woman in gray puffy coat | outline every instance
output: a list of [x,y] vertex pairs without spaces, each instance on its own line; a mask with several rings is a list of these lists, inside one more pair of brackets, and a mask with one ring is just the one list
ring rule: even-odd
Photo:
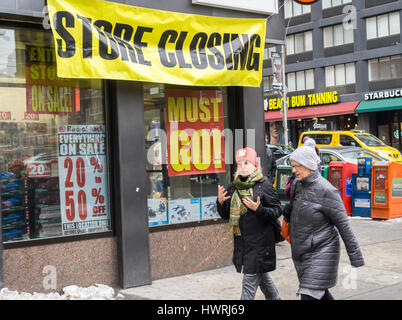
[[356,239],[351,229],[345,209],[338,190],[322,177],[317,169],[316,152],[308,146],[301,146],[294,151],[290,157],[292,169],[296,176],[291,188],[291,202],[285,207],[283,212],[285,221],[290,222],[289,230],[290,236],[292,257],[299,280],[299,289],[297,294],[301,296],[301,300],[334,300],[328,289],[336,285],[340,255],[340,248],[339,233],[343,239],[352,267],[359,267],[364,265],[363,257]]

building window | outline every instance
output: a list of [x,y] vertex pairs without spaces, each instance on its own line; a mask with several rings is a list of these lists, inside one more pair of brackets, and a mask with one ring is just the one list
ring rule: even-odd
[[322,8],[325,9],[338,6],[349,3],[352,3],[352,0],[322,0]]
[[349,63],[347,64],[341,64],[333,66],[329,66],[325,68],[325,75],[326,87],[339,86],[351,84],[355,83],[355,63]]
[[277,52],[277,50],[276,46],[266,46],[264,49],[264,55],[263,60],[270,60],[271,58],[271,53],[273,52]]
[[337,46],[346,44],[353,43],[354,39],[353,34],[353,30],[354,29],[350,28],[345,29],[343,25],[339,24],[340,25],[336,25],[323,28],[324,46],[325,48]]
[[400,34],[400,16],[399,12],[394,12],[372,17],[366,19],[367,40],[394,35]]
[[263,86],[264,94],[269,94],[269,92],[273,90],[272,86],[273,82],[273,76],[265,76],[267,77],[263,77]]
[[291,35],[286,36],[286,54],[289,55],[296,54],[313,50],[312,39],[312,31],[306,31],[308,32],[299,33]]
[[372,59],[368,61],[369,67],[369,81],[379,81],[384,80],[397,79],[402,78],[402,55],[394,55],[394,56],[378,58],[379,59]]
[[107,142],[104,99],[102,81],[95,80],[62,79],[57,77],[53,35],[49,32],[18,28],[0,28],[0,98],[2,102],[0,108],[0,187],[3,242],[11,242],[101,232],[111,230],[111,217],[109,201]]
[[[148,83],[143,85],[144,91],[145,145],[146,143],[148,189],[147,194],[149,227],[215,219],[219,218],[216,207],[217,190],[218,184],[226,186],[231,182],[230,151],[230,139],[224,139],[223,130],[228,127],[228,110],[226,92],[226,88],[187,88],[158,84]],[[214,135],[215,130],[219,130],[218,135]],[[228,160],[223,163],[222,159]]]
[[286,74],[287,78],[287,86],[288,92],[301,91],[310,90],[314,89],[314,72],[313,68],[308,70],[304,70],[296,72],[288,73]]
[[302,5],[294,1],[290,0],[286,1],[285,2],[284,7],[284,11],[285,19],[309,13],[311,12],[311,6],[309,5]]

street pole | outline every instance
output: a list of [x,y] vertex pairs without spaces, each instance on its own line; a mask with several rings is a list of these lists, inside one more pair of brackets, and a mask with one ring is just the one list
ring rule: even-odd
[[282,94],[283,100],[282,110],[283,115],[283,119],[284,137],[284,143],[286,147],[288,144],[288,133],[287,116],[288,112],[287,97],[287,89],[285,81],[285,46],[284,44],[280,47],[282,47],[282,84],[283,96]]

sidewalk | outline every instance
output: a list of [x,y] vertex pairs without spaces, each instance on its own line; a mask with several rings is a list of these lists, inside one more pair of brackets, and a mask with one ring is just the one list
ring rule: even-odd
[[[382,221],[356,217],[349,219],[363,253],[366,265],[360,268],[352,269],[345,249],[342,242],[341,258],[339,269],[337,286],[330,290],[335,299],[371,299],[402,300],[402,219]],[[241,293],[242,274],[237,273],[232,265],[222,268],[171,278],[156,280],[150,285],[120,290],[127,300],[139,300],[143,299],[162,300],[239,300]],[[277,245],[277,269],[270,274],[276,285],[282,299],[293,300],[301,299],[295,295],[298,288],[298,279],[290,255],[290,246],[286,241]],[[262,292],[257,290],[256,300],[264,299]]]

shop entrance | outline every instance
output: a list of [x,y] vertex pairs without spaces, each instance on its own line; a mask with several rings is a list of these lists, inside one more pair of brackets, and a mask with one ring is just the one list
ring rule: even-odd
[[402,118],[401,111],[388,111],[380,112],[376,113],[376,117],[378,134],[378,138],[386,144],[395,148],[401,151],[402,149],[402,141],[401,137],[402,133]]

